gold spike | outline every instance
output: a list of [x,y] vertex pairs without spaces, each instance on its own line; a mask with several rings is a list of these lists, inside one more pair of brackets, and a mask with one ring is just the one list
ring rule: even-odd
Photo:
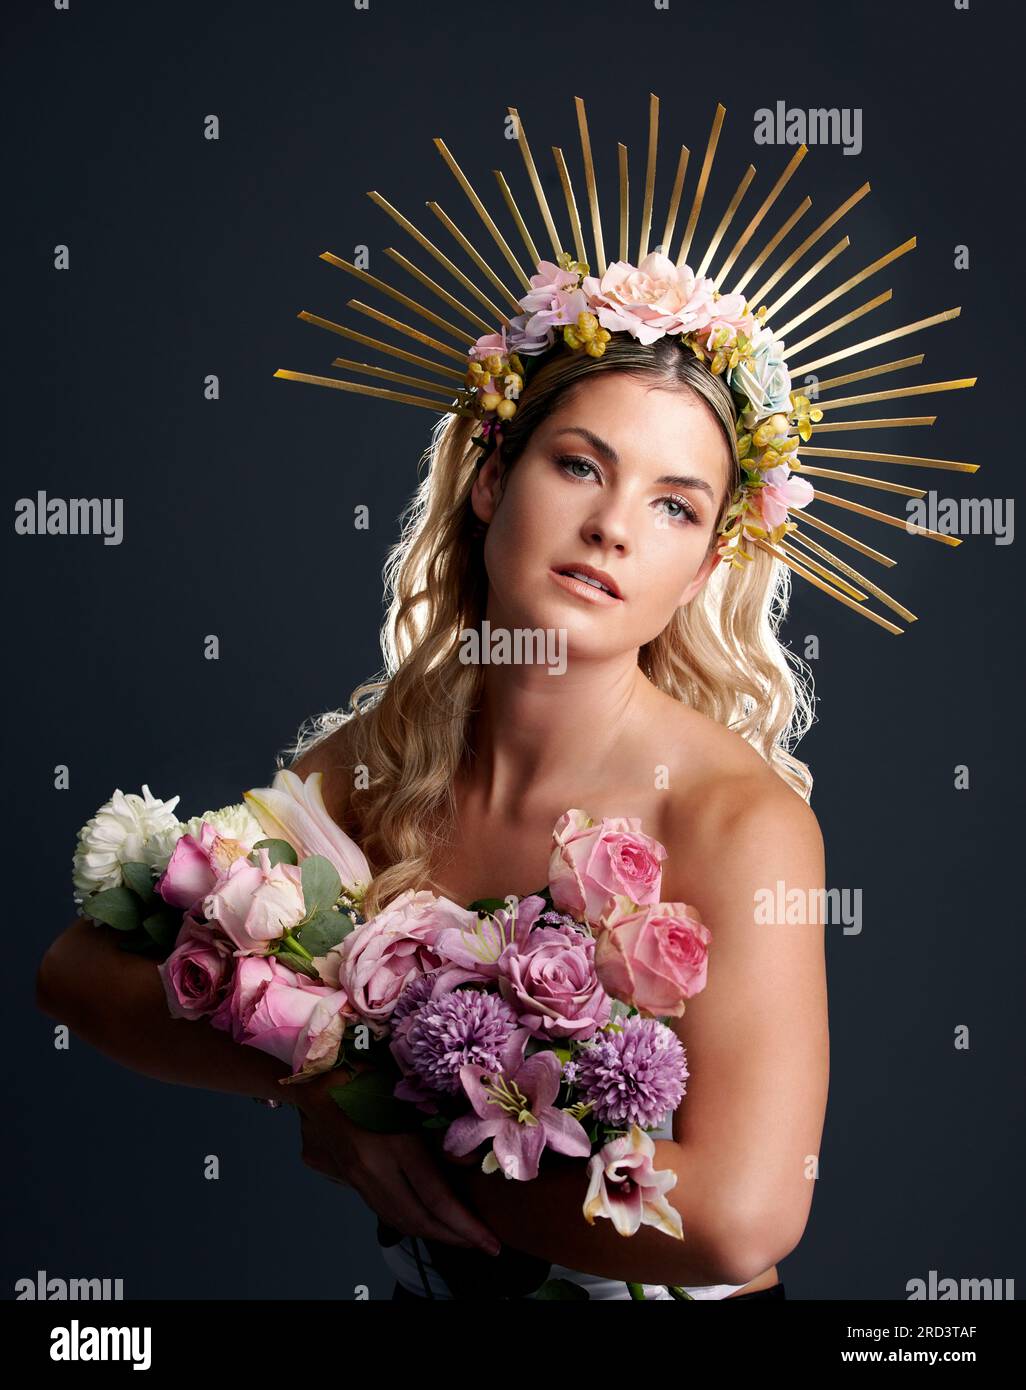
[[[789,349],[789,354],[795,354],[810,345],[842,329],[876,308],[889,301],[893,292],[889,289],[847,314],[820,329]],[[796,369],[796,373],[800,374],[801,369]]]
[[470,345],[475,341],[474,337],[387,284],[354,264],[329,252],[323,252],[320,258],[333,265],[347,271],[368,284],[393,298],[403,305],[431,321],[453,336]]
[[559,147],[552,147],[552,152],[555,160],[563,191],[576,249],[576,256],[579,261],[586,262],[587,256],[577,207],[568,170],[562,151]]
[[557,261],[562,252],[561,244],[541,182],[536,169],[521,119],[516,108],[508,107],[508,113],[514,117],[517,139],[534,193],[553,248],[554,257]]
[[[850,243],[849,238],[846,236],[838,243],[797,280],[793,284],[772,306],[767,308],[766,319],[772,321],[778,309],[782,308],[793,296],[797,294],[823,269],[848,247]],[[778,331],[774,328],[774,337],[783,338],[784,330]]]
[[417,228],[385,199],[375,191],[369,191],[368,196],[385,211],[426,250],[466,289],[488,309],[490,314],[504,325],[508,325],[509,320],[467,276]]
[[796,459],[792,466],[794,473],[822,477],[853,483],[911,497],[921,498],[926,495],[925,489],[890,482],[865,476],[809,465]]
[[916,615],[859,572],[817,542],[803,533],[799,528],[788,533],[788,540],[805,546],[829,562],[842,573],[859,584],[875,597],[909,622],[916,621]]
[[466,373],[442,365],[429,359],[418,356],[380,340],[375,339],[357,331],[302,310],[297,317],[357,342],[358,342],[422,367],[436,375],[455,380],[464,384]]
[[347,302],[347,306],[367,315],[382,324],[403,333],[444,356],[450,357],[466,365],[467,354],[444,343],[417,329],[410,327],[395,318],[352,298]]
[[[923,417],[891,417],[861,421],[840,421],[829,423],[824,421],[816,424],[814,430],[815,435],[826,432],[847,432],[860,430],[909,426],[926,426],[933,425],[937,419],[936,415]],[[798,430],[791,430],[790,434],[797,434]]]
[[892,558],[860,541],[804,509],[792,512],[792,519],[798,518],[838,540],[885,567],[893,567],[897,562]]
[[906,531],[911,534],[920,534],[948,545],[961,545],[961,539],[931,529],[912,522],[905,518],[895,517],[891,515],[852,501],[817,491],[816,498]]
[[653,205],[658,135],[659,107],[659,98],[650,92],[649,107],[649,131],[645,185],[637,262],[639,266],[648,253]]
[[574,97],[578,121],[592,229],[592,233],[597,269],[594,273],[600,277],[605,273],[606,265],[597,188],[584,101],[578,97]]
[[[787,220],[750,265],[743,276],[734,287],[733,293],[742,292],[749,279],[772,253],[797,222],[812,205],[812,199],[806,196]],[[716,289],[720,287],[723,276],[723,271],[714,281]]]
[[660,244],[664,254],[668,255],[677,216],[689,159],[689,151],[687,147],[682,145],[680,153],[667,216],[662,239]]
[[698,182],[679,254],[675,263],[679,266],[685,264],[703,202],[716,149],[725,114],[725,108],[718,103],[716,109]]
[[628,153],[625,145],[618,143],[618,157],[620,204],[619,247],[619,259],[623,261],[627,260],[628,250],[629,181],[628,174]]
[[383,252],[456,311],[487,333],[491,333],[495,326],[456,299],[401,253],[392,247],[386,247]]
[[778,544],[779,549],[796,560],[802,563],[857,601],[862,602],[866,600],[866,595],[853,585],[830,570],[825,566],[790,544],[786,539],[782,539]]
[[[915,247],[917,243],[914,235],[901,245],[893,249],[856,274],[779,329],[779,337],[785,337],[792,330],[845,293],[868,278],[878,270],[894,261]],[[789,291],[785,296],[776,302],[775,309],[791,297]]]
[[721,240],[756,173],[755,166],[749,165],[738,186],[696,272],[696,276],[703,276],[717,249]]
[[972,473],[977,471],[981,465],[916,456],[855,450],[837,449],[802,446],[801,451],[803,455],[874,462],[896,463],[917,466],[923,466],[954,471]]
[[[944,382],[925,384],[908,388],[891,390],[819,402],[820,408],[824,410],[859,405],[940,392],[955,389],[969,388],[975,385],[977,378],[967,378]],[[835,378],[829,385],[834,386],[872,374],[867,372],[858,374],[845,378]],[[908,361],[922,361],[922,357]],[[902,363],[887,366],[906,365]]]
[[765,215],[770,209],[808,151],[806,145],[801,144],[796,151],[768,195],[735,244],[715,280],[716,288],[718,286],[761,223]]
[[436,202],[429,200],[426,205],[441,222],[479,269],[499,292],[506,297],[515,314],[520,312],[519,302],[510,290],[506,287],[498,276],[488,265],[472,243]]
[[384,368],[343,358],[335,358],[330,365],[417,387],[426,393],[438,395],[451,400],[453,393],[452,388],[444,388],[425,381],[421,378],[407,375]]
[[[857,353],[907,335],[920,329],[957,318],[961,312],[959,306],[864,341],[799,367],[793,369],[792,376],[810,372],[816,368],[851,356]],[[842,326],[844,321],[839,321],[838,326]]]
[[517,226],[519,232],[527,248],[532,267],[536,267],[541,258],[528,230],[506,179],[500,170],[492,170],[495,176],[507,206]]
[[790,556],[776,549],[758,537],[752,537],[754,544],[785,564],[793,571],[845,605],[860,613],[892,633],[901,634],[904,630],[869,610],[817,576]]
[[[870,191],[870,184],[866,182],[815,229],[785,260],[781,265],[759,288],[751,297],[752,303],[761,303],[766,295],[798,262],[804,254],[858,202]],[[737,285],[736,290],[741,290],[748,277],[756,267],[754,265],[746,275],[745,280]]]
[[826,531],[826,534],[856,550],[870,560],[876,560],[876,564],[883,564],[889,568],[898,562],[888,555],[884,555],[883,550],[874,550],[872,545],[863,545],[863,541],[856,541],[854,535],[848,535],[848,531],[838,531],[837,525],[830,525],[829,521],[823,521],[805,509],[799,510],[795,507],[787,507],[792,519],[806,521],[817,531]]
[[276,377],[365,394],[372,396],[423,407],[439,412],[470,417],[474,412],[452,408],[447,410],[437,402],[383,388],[378,388],[344,380],[324,377],[279,368],[273,375]]
[[525,292],[531,289],[529,280],[522,266],[491,217],[481,200],[442,139],[435,137],[434,143],[448,166],[511,268],[520,281]]
[[875,366],[834,378],[826,382],[820,382],[816,385],[818,391],[828,390],[836,386],[847,384],[907,367],[921,364],[925,359],[924,353],[918,355]]

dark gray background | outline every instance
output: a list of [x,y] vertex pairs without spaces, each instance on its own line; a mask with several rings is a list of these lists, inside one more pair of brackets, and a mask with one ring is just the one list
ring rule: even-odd
[[[419,295],[379,249],[390,244],[432,265],[364,194],[376,187],[434,238],[447,239],[423,203],[433,197],[468,230],[476,219],[430,141],[442,135],[492,210],[502,211],[490,169],[502,167],[526,208],[530,190],[502,124],[507,105],[518,106],[551,197],[559,194],[548,146],[561,143],[582,189],[573,96],[585,97],[607,210],[615,207],[615,141],[629,144],[635,194],[641,186],[650,89],[662,97],[659,224],[682,140],[693,148],[686,209],[717,99],[728,113],[697,243],[703,247],[749,159],[760,172],[744,208],[757,206],[793,150],[752,146],[752,112],[762,105],[863,107],[863,152],[814,146],[766,227],[812,193],[801,237],[868,177],[874,190],[843,223],[854,241],[816,295],[915,232],[919,249],[869,283],[896,296],[870,319],[874,333],[959,304],[963,315],[871,360],[926,351],[917,382],[978,374],[980,385],[895,411],[939,414],[934,429],[876,434],[870,447],[981,462],[979,475],[887,473],[949,495],[1013,496],[1021,469],[1021,228],[1017,54],[984,3],[755,4],[523,3],[508,7],[373,2],[369,14],[344,3],[73,3],[68,14],[26,2],[5,7],[3,227],[8,744],[7,1052],[4,1294],[24,1275],[123,1277],[128,1297],[351,1297],[357,1283],[386,1298],[392,1283],[376,1253],[373,1214],[300,1163],[296,1117],[231,1096],[163,1085],[119,1067],[77,1040],[62,1053],[33,1001],[33,975],[46,943],[74,917],[69,872],[76,831],[116,787],[176,795],[185,817],[270,780],[276,755],[306,716],[337,705],[379,666],[380,569],[428,439],[429,413],[273,379],[279,366],[329,375],[331,357],[361,352],[294,317],[303,308],[375,332],[345,301],[375,297],[317,256],[370,245],[373,271]],[[799,581],[786,634],[797,650],[816,632],[819,722],[798,751],[812,765],[830,886],[863,888],[862,935],[828,927],[833,1072],[820,1178],[806,1237],[781,1269],[791,1298],[902,1298],[911,1277],[1015,1278],[1022,1292],[1022,981],[1019,547],[975,535],[957,549],[831,513],[831,519],[900,559],[881,582],[922,616],[902,637],[890,636]],[[15,536],[14,501],[41,488],[56,497],[122,496],[126,538]],[[54,245],[71,246],[71,273],[52,270]],[[221,660],[203,660],[203,636],[221,635]],[[352,529],[356,504],[371,505],[371,531]],[[221,1155],[221,1180],[203,1180],[206,1153]],[[205,374],[220,375],[221,401],[203,400]],[[957,763],[970,765],[971,790],[952,789]],[[220,115],[221,140],[203,139],[204,116]],[[70,791],[52,790],[58,763],[70,765]],[[971,270],[953,270],[957,243],[970,246]],[[971,1050],[953,1050],[957,1025],[970,1027]]]

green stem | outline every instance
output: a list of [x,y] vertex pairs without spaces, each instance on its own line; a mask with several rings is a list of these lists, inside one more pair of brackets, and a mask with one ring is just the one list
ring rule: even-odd
[[291,932],[286,932],[283,937],[283,941],[288,947],[293,952],[309,961],[314,959],[311,953],[293,936]]
[[670,1293],[672,1298],[679,1300],[696,1301],[682,1286],[667,1285],[668,1292]]
[[642,1283],[630,1282],[625,1281],[632,1300],[638,1300],[647,1301],[647,1297],[644,1291],[644,1287]]

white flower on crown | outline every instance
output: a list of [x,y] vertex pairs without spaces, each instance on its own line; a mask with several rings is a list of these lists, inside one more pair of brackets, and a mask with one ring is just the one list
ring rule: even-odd
[[751,355],[727,373],[730,387],[748,398],[751,406],[743,412],[742,423],[746,429],[753,429],[759,421],[778,413],[789,414],[791,407],[790,400],[791,382],[784,357],[785,343],[775,338],[769,326],[759,325],[751,336]]

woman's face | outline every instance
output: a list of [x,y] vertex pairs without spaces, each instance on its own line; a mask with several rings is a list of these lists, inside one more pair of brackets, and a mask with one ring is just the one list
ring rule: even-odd
[[[476,515],[489,525],[483,552],[490,585],[488,617],[493,627],[566,628],[569,647],[576,655],[598,657],[642,646],[664,630],[677,607],[691,601],[719,560],[709,550],[714,525],[730,477],[731,454],[712,408],[689,391],[656,389],[621,372],[589,376],[537,427],[500,492],[499,450],[481,468],[470,499]],[[604,573],[620,596],[614,598],[579,581],[557,578],[558,572],[585,565]]]

